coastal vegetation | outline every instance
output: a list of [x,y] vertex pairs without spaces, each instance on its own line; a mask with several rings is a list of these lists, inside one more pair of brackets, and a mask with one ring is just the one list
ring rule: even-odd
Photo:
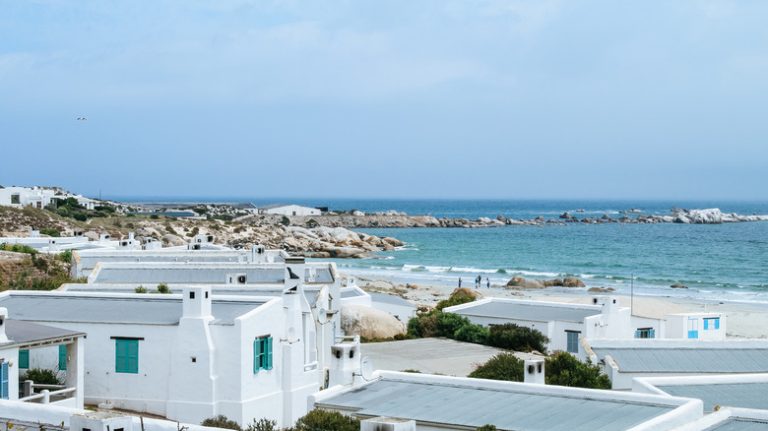
[[[611,389],[611,383],[607,375],[601,372],[599,367],[588,362],[583,362],[570,353],[559,351],[545,358],[545,378],[546,384],[564,386],[599,389]],[[500,353],[475,369],[468,377],[478,378],[522,382],[524,378],[524,361],[516,357],[511,353]]]
[[[360,421],[356,418],[339,413],[320,409],[315,409],[310,411],[304,416],[298,419],[293,427],[283,428],[282,431],[360,431]],[[237,422],[229,419],[223,415],[218,416],[206,419],[200,425],[212,427],[237,430],[238,431],[276,431],[280,430],[275,421],[263,418],[255,421],[242,429]]]
[[19,245],[0,244],[0,291],[7,290],[53,290],[65,283],[74,282],[70,277],[70,270],[71,252],[66,252],[55,255],[43,254],[27,246]]

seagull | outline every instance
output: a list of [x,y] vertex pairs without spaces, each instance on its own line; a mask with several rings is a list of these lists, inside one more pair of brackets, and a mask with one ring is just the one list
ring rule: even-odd
[[88,118],[84,117],[80,116],[82,117],[77,117],[76,120],[79,121],[87,121],[87,119]]

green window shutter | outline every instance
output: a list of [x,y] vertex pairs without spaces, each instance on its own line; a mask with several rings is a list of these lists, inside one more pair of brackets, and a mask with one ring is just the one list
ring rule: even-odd
[[259,373],[258,372],[261,367],[261,357],[262,353],[261,346],[261,341],[258,337],[253,342],[253,374]]
[[266,369],[270,371],[273,367],[273,348],[272,350],[273,338],[271,337],[267,337],[266,340],[267,347],[266,358]]
[[127,373],[138,374],[138,360],[139,348],[138,344],[139,340],[135,339],[119,339],[119,338],[115,340],[116,342],[116,354],[115,369],[117,373]]
[[29,350],[23,349],[19,351],[19,368],[26,369],[30,368],[29,367]]
[[58,347],[59,351],[58,362],[58,367],[60,371],[66,371],[67,369],[67,346],[65,345],[59,345]]

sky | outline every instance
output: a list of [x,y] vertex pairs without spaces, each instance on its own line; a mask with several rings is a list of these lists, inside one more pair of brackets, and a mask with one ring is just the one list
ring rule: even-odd
[[678,199],[768,200],[768,1],[726,1],[450,0],[318,0],[202,1],[0,0],[0,185],[57,185],[91,196],[193,197],[198,196],[249,197]]

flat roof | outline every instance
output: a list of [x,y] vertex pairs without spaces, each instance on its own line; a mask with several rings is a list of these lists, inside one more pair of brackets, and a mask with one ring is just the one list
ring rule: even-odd
[[[211,263],[199,262],[188,263],[184,262],[100,262],[94,269],[89,278],[89,282],[98,283],[172,283],[176,284],[183,283],[225,284],[229,275],[245,274],[248,284],[284,282],[284,264],[266,264],[222,262]],[[319,266],[307,265],[305,269],[305,279],[307,283],[333,283],[334,280],[330,266]]]
[[757,419],[733,417],[718,424],[712,426],[705,429],[705,431],[764,431],[768,430],[768,421]]
[[[626,396],[604,397],[597,394],[599,390],[584,391],[561,387],[557,391],[532,389],[530,385],[507,382],[500,384],[489,384],[487,380],[475,379],[434,378],[429,382],[406,378],[384,377],[372,383],[317,401],[317,407],[348,411],[361,416],[383,416],[410,419],[425,423],[477,428],[486,424],[493,424],[501,430],[530,431],[563,431],[626,430],[676,409],[678,405],[627,400]],[[476,384],[466,380],[477,380]]]
[[[421,338],[407,340],[371,343],[362,343],[361,348],[362,355],[368,357],[374,369],[397,371],[416,370],[422,372],[464,377],[471,373],[477,366],[484,363],[494,356],[507,351],[499,348],[464,342],[443,338]],[[520,357],[530,357],[534,355],[525,354]]]
[[694,398],[701,399],[704,403],[704,409],[708,412],[714,411],[714,406],[724,406],[755,409],[768,409],[768,382],[743,382],[739,383],[698,384],[680,385],[656,385],[656,387],[670,395],[688,398]]
[[408,307],[416,309],[416,306],[414,304],[399,296],[389,294],[385,293],[371,292],[369,294],[371,297],[372,301],[377,302],[400,306]]
[[12,319],[7,319],[5,322],[7,338],[11,341],[4,343],[0,343],[0,346],[37,344],[49,342],[54,342],[58,340],[76,338],[85,335],[84,333],[40,324]]
[[497,298],[489,298],[482,300],[447,308],[446,311],[466,316],[486,317],[504,319],[522,320],[543,322],[560,321],[582,323],[586,317],[601,314],[599,306],[591,306],[580,304],[559,303],[538,301],[525,301]]
[[[41,322],[72,322],[89,323],[174,325],[178,323],[182,315],[182,300],[178,296],[166,297],[162,294],[112,295],[32,294],[13,293],[0,297],[0,306],[8,308],[13,319]],[[251,300],[212,300],[213,324],[231,325],[237,317],[241,316],[266,303],[264,299],[255,298]]]
[[763,373],[768,372],[768,343],[764,341],[738,341],[698,342],[683,340],[677,342],[657,343],[652,340],[640,340],[636,342],[617,343],[616,345],[606,344],[601,345],[599,340],[594,340],[598,345],[590,345],[592,351],[601,359],[610,356],[618,365],[620,372],[641,373]]

